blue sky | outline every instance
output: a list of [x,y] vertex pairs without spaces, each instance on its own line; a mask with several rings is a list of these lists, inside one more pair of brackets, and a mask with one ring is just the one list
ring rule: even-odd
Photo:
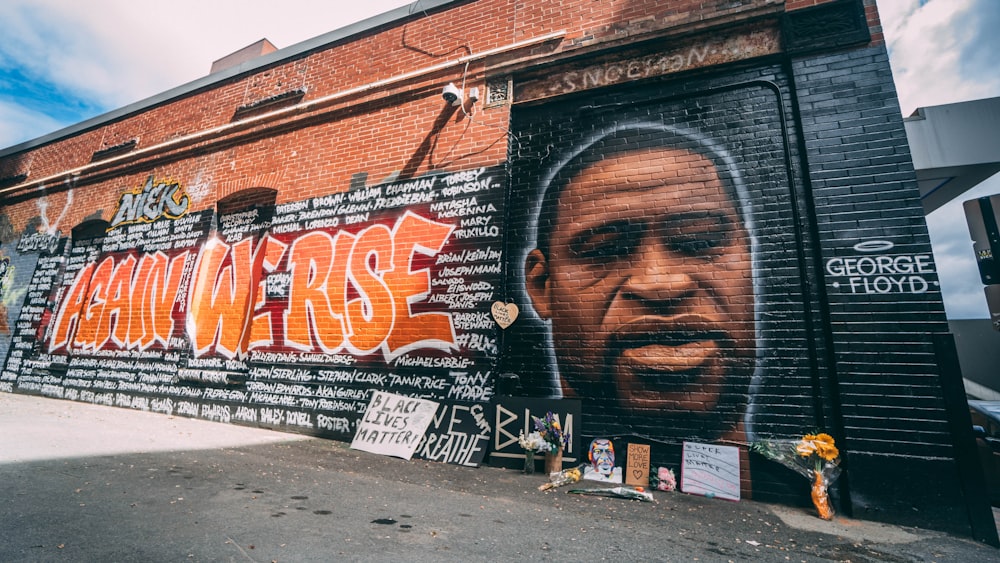
[[[404,0],[365,0],[361,2],[323,0],[1,0],[0,13],[0,148],[11,146],[160,93],[208,74],[211,62],[265,37],[281,49],[408,3]],[[1000,0],[878,0],[902,113],[908,116],[918,107],[1000,96]],[[949,318],[987,318],[988,314],[960,201],[1000,192],[1000,174],[927,217]]]

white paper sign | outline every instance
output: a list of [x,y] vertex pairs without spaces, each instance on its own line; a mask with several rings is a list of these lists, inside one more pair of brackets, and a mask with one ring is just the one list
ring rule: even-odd
[[351,448],[378,454],[398,457],[409,460],[418,446],[438,407],[438,403],[428,400],[411,398],[375,390],[363,418],[359,423],[356,433],[351,444]]
[[739,451],[737,447],[689,442],[684,442],[680,488],[682,492],[740,501],[740,466]]

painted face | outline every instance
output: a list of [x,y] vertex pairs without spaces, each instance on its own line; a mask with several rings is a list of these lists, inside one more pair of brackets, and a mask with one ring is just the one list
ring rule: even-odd
[[606,439],[596,439],[591,442],[589,453],[589,459],[595,471],[605,476],[611,476],[615,466],[615,456],[612,443]]
[[708,426],[732,428],[740,417],[755,356],[752,268],[748,237],[735,204],[710,160],[686,150],[655,148],[628,153],[590,165],[575,176],[561,193],[547,257],[537,248],[526,259],[527,288],[538,315],[551,321],[552,337],[565,394],[616,408],[623,413],[674,419],[691,428],[691,417],[709,420]]

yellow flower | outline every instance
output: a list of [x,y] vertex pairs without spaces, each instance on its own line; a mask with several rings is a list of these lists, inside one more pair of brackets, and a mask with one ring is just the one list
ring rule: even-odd
[[796,451],[800,457],[809,457],[816,453],[824,461],[832,461],[839,456],[839,451],[836,447],[834,438],[828,434],[822,433],[816,435],[810,434],[805,435],[802,439],[796,446]]
[[812,439],[824,442],[832,446],[835,442],[832,436],[826,433],[822,433],[817,435]]
[[796,451],[800,457],[807,457],[813,454],[816,450],[816,448],[813,441],[804,439],[796,445]]
[[831,443],[826,443],[825,442],[817,444],[817,453],[824,461],[832,461],[838,457],[840,451]]

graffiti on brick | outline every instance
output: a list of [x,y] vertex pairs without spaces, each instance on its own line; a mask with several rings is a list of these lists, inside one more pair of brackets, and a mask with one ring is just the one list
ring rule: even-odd
[[475,420],[468,405],[488,403],[493,393],[491,365],[498,352],[496,325],[488,315],[502,274],[503,245],[498,224],[503,202],[502,169],[477,168],[274,205],[229,206],[225,212],[180,212],[171,183],[148,180],[142,193],[132,191],[115,213],[116,223],[93,239],[74,241],[59,256],[43,257],[33,275],[32,296],[18,318],[19,330],[0,382],[10,389],[84,401],[229,422],[272,425],[339,438],[352,437],[374,389],[390,390],[416,398],[447,401],[454,432],[439,429],[425,455],[451,463],[476,464],[483,458],[476,436],[458,437],[456,420]]
[[155,180],[151,174],[143,185],[122,193],[110,223],[113,228],[127,223],[140,222],[151,222],[161,218],[175,219],[181,217],[188,211],[190,200],[183,188],[178,182],[174,181]]
[[58,231],[54,232],[43,232],[29,233],[24,235],[20,238],[16,247],[17,252],[24,254],[29,252],[48,253],[55,252],[61,235]]
[[577,69],[546,75],[542,78],[521,83],[517,87],[515,98],[521,102],[649,78],[771,54],[778,52],[780,43],[777,30],[771,27],[743,29],[696,42],[687,41],[669,44],[659,53],[628,58],[618,58],[614,61],[590,63]]
[[832,287],[845,293],[871,295],[902,294],[921,294],[939,286],[931,253],[911,254],[890,253],[895,245],[890,241],[870,240],[857,243],[853,248],[858,254],[854,256],[832,258],[826,261],[825,269]]

